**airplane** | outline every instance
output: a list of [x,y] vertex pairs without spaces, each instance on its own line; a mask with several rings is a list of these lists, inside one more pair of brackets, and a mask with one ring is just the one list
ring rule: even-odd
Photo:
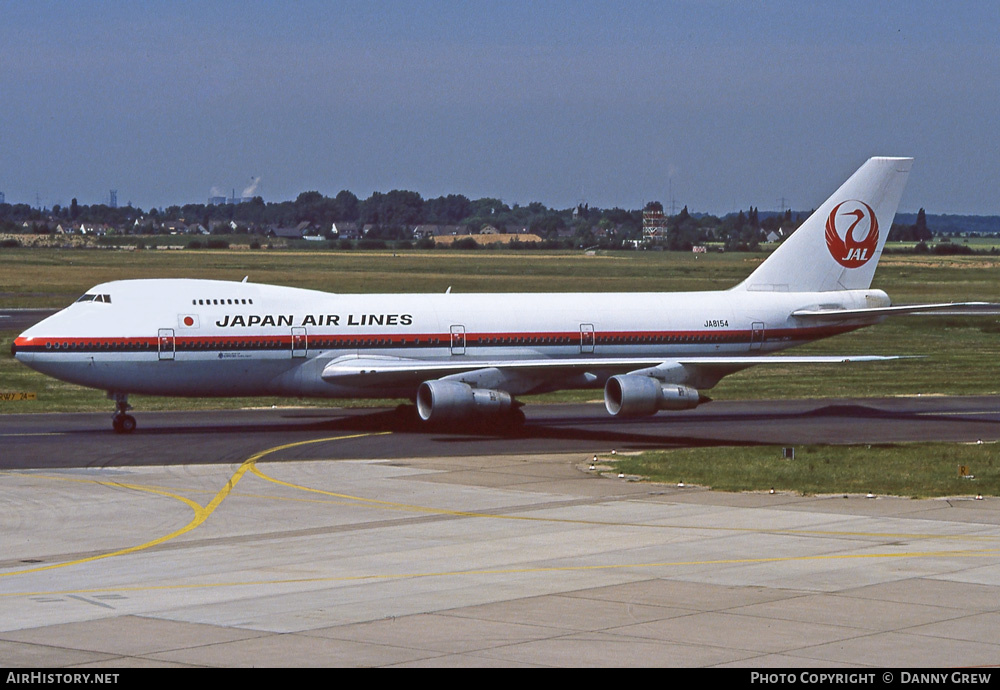
[[607,412],[621,418],[648,416],[663,410],[689,410],[709,400],[705,394],[725,376],[761,363],[805,364],[888,360],[895,356],[784,356],[774,352],[878,323],[893,314],[933,311],[982,303],[964,303],[893,306],[887,294],[870,286],[911,167],[912,158],[876,157],[869,159],[746,279],[728,290],[678,293],[430,294],[338,294],[282,286],[198,279],[144,279],[98,284],[71,305],[23,332],[12,345],[12,354],[25,365],[57,379],[106,391],[116,405],[112,428],[126,434],[136,429],[128,394],[201,397],[280,396],[331,398],[410,398],[422,422],[459,426],[474,418],[503,428],[525,422],[518,396],[561,390],[603,387]]

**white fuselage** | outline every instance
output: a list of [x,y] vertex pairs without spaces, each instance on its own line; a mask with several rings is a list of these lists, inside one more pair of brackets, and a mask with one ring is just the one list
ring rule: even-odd
[[843,290],[832,292],[761,292],[741,290],[681,293],[333,294],[305,289],[209,280],[170,279],[117,281],[96,286],[81,300],[28,330],[14,342],[15,357],[33,369],[70,382],[116,393],[195,396],[414,397],[416,389],[412,380],[372,386],[321,377],[330,362],[360,358],[463,364],[468,369],[502,362],[575,360],[593,362],[597,374],[585,377],[540,371],[507,386],[513,395],[565,388],[597,387],[611,374],[630,369],[619,364],[602,370],[599,360],[643,359],[668,361],[672,358],[765,354],[875,323],[874,317],[829,325],[806,323],[791,315],[795,310],[820,307],[849,309],[888,305],[886,294],[877,290]]

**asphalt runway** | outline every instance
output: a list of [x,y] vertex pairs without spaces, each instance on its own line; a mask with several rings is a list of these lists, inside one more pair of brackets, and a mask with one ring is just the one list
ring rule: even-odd
[[0,330],[14,330],[21,332],[58,311],[57,309],[0,309]]
[[121,437],[110,432],[110,414],[0,415],[0,667],[79,667],[528,666],[863,667],[968,667],[1000,664],[1000,500],[959,497],[935,500],[751,493],[734,494],[643,483],[589,470],[591,454],[645,447],[882,440],[998,440],[1000,399],[989,397],[712,403],[693,411],[627,423],[606,418],[599,405],[529,406],[527,426],[516,435],[416,431],[391,411],[302,409],[196,413],[142,413],[136,434]]
[[[303,408],[200,412],[134,412],[139,428],[132,435],[117,435],[111,432],[111,413],[0,415],[0,469],[234,463],[265,447],[335,435],[381,432],[338,443],[329,451],[336,459],[385,459],[553,453],[601,453],[606,451],[701,446],[758,445],[791,446],[808,443],[879,443],[917,441],[1000,441],[1000,397],[925,397],[844,400],[716,401],[688,411],[663,413],[644,419],[620,420],[608,416],[601,404],[525,406],[527,424],[512,434],[466,425],[456,431],[429,430],[400,416],[393,410]],[[302,453],[293,449],[279,455],[281,459],[298,459]]]

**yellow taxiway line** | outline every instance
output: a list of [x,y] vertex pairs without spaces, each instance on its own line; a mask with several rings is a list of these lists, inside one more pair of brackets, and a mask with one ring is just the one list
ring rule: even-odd
[[95,561],[134,553],[154,547],[176,538],[193,530],[205,522],[229,495],[245,474],[252,469],[257,461],[268,455],[295,447],[326,442],[356,438],[377,434],[366,433],[344,436],[309,440],[280,445],[260,452],[252,456],[242,463],[223,488],[219,490],[207,505],[203,506],[190,499],[171,492],[151,487],[114,481],[107,481],[60,477],[47,477],[53,479],[93,483],[101,485],[150,493],[173,498],[190,506],[194,512],[194,518],[185,526],[168,534],[140,544],[93,556],[27,569],[0,573],[0,578],[34,573],[77,565]]

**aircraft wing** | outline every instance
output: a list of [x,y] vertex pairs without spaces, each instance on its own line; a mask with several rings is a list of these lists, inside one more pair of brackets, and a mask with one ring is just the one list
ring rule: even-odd
[[707,356],[664,358],[562,358],[515,360],[426,360],[386,357],[342,357],[329,362],[320,376],[327,382],[359,387],[403,386],[411,384],[416,388],[422,381],[494,369],[498,374],[523,376],[542,379],[557,377],[590,376],[597,378],[644,369],[681,365],[686,367],[734,371],[762,364],[792,365],[797,364],[827,364],[884,361],[905,358],[901,356],[862,355],[858,356],[785,356],[773,355],[749,356]]
[[851,309],[804,309],[795,311],[791,315],[798,318],[820,321],[832,321],[849,320],[868,317],[875,317],[905,314],[973,315],[977,314],[984,315],[996,314],[1000,313],[1000,304],[995,304],[984,302],[962,302],[960,303],[947,303],[904,305],[886,307]]

